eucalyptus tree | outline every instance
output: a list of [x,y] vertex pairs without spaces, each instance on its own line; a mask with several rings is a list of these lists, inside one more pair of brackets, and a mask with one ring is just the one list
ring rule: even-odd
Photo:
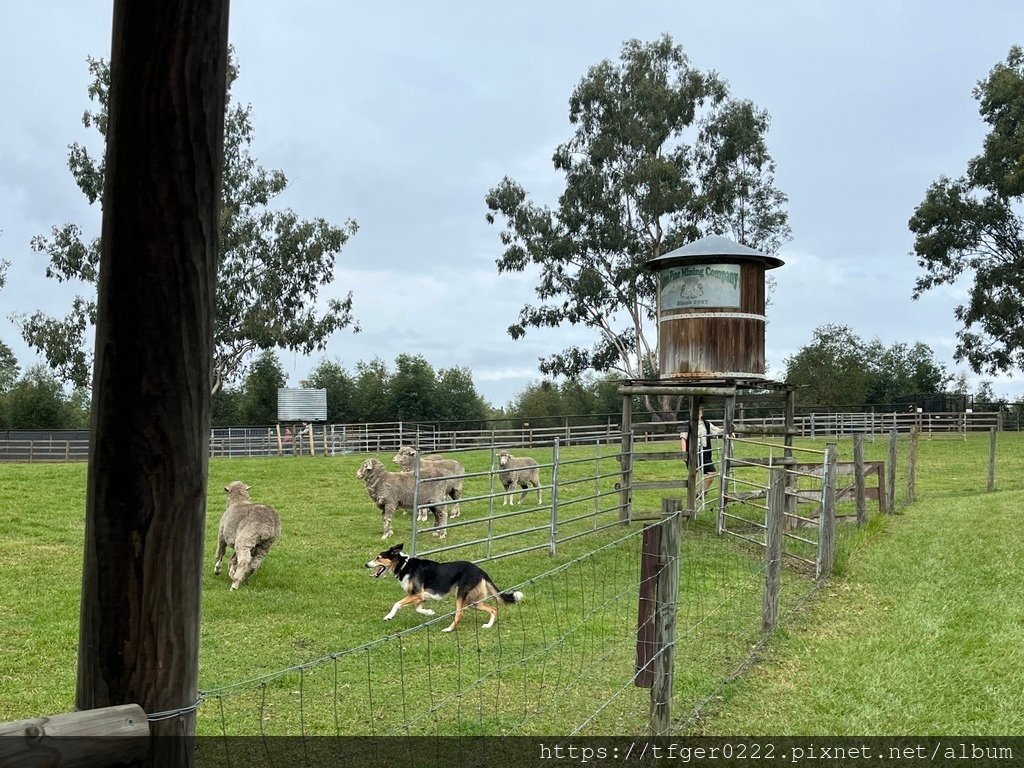
[[728,85],[716,72],[700,72],[667,34],[652,42],[626,41],[617,63],[606,59],[590,68],[569,98],[569,119],[575,134],[553,152],[554,169],[564,177],[564,187],[554,208],[532,201],[523,187],[507,176],[486,195],[487,222],[505,224],[500,236],[505,249],[497,263],[499,273],[537,272],[536,304],[525,305],[508,331],[513,340],[523,337],[529,329],[552,328],[566,324],[591,329],[596,339],[588,346],[575,344],[540,360],[543,375],[576,378],[585,371],[615,371],[630,379],[659,376],[656,342],[648,337],[655,314],[656,285],[644,262],[709,233],[721,234],[767,253],[775,252],[789,236],[784,194],[775,186],[775,164],[767,149],[768,113],[749,101],[730,98]]
[[[252,107],[231,102],[230,89],[239,74],[233,54],[229,64],[224,144],[213,378],[210,388],[214,393],[240,375],[253,352],[281,348],[305,354],[323,348],[332,332],[350,326],[359,329],[352,311],[353,295],[319,301],[322,290],[333,283],[336,258],[358,226],[351,219],[338,226],[322,218],[302,219],[291,209],[273,209],[272,202],[290,186],[283,171],[263,169],[249,152],[253,140]],[[96,322],[95,284],[98,278],[99,242],[76,223],[66,223],[32,239],[32,250],[48,257],[47,277],[81,285],[84,291],[73,299],[67,315],[58,318],[41,311],[17,318],[25,341],[41,353],[59,378],[80,387],[91,384],[90,330]],[[77,142],[69,147],[68,165],[75,182],[90,204],[101,203],[105,160]],[[105,143],[110,82],[110,66],[104,59],[87,60],[92,80],[87,92],[92,105],[82,116],[84,127],[95,129]]]
[[922,270],[915,283],[913,294],[915,299],[934,287],[969,280],[967,301],[953,310],[960,327],[957,333],[956,359],[967,362],[976,373],[994,373],[1024,368],[1024,221],[1021,214],[1024,201],[1024,49],[1014,45],[1004,62],[998,63],[973,91],[982,119],[990,126],[979,155],[968,161],[966,172],[955,180],[943,175],[928,188],[908,224],[915,236],[914,253]]

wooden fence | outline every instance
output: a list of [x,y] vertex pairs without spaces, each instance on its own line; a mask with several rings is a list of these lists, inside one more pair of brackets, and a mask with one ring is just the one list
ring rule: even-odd
[[[218,428],[211,430],[210,458],[230,458],[293,455],[330,456],[351,453],[378,453],[396,451],[401,445],[414,445],[426,452],[456,451],[501,446],[541,447],[553,445],[556,439],[564,447],[604,442],[619,432],[620,424],[610,421],[601,424],[467,430],[441,430],[429,425],[398,422],[351,424],[315,424],[295,433],[290,445],[280,440],[277,426]],[[810,414],[796,417],[795,428],[799,437],[815,439],[860,434],[871,436],[887,435],[893,430],[902,434],[918,428],[922,435],[954,434],[1001,429],[1001,415],[997,412],[978,413],[842,413]],[[87,461],[89,452],[89,431],[15,431],[0,432],[0,462],[22,463]],[[666,433],[677,432],[686,427],[684,422],[635,423],[637,441],[662,440]],[[783,417],[745,418],[741,409],[737,409],[736,433],[743,433],[743,426],[760,429],[783,427]]]

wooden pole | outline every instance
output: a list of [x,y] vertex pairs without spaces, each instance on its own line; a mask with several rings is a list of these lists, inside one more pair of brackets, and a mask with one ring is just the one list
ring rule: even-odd
[[888,451],[886,493],[886,499],[885,510],[887,514],[893,514],[895,511],[895,493],[897,450],[897,441],[898,437],[896,429],[894,427],[890,432],[889,436]]
[[657,579],[656,590],[655,633],[654,639],[656,656],[653,661],[653,676],[650,698],[650,734],[654,737],[669,737],[672,718],[672,700],[674,681],[676,622],[678,606],[682,513],[677,513],[661,522],[662,529],[659,552],[660,568]]
[[736,401],[735,396],[726,396],[724,405],[723,428],[723,447],[719,479],[719,499],[716,520],[716,531],[718,535],[722,535],[726,509],[726,499],[730,489],[729,477],[732,471],[730,463],[733,448],[732,439],[734,428]]
[[993,427],[990,430],[989,451],[988,470],[987,491],[992,493],[995,489],[996,446],[997,444],[997,429]]
[[762,618],[762,631],[766,634],[773,630],[778,620],[781,579],[783,536],[783,526],[786,502],[786,473],[783,467],[771,467],[770,472],[770,485],[768,495],[768,507],[766,517],[765,548],[765,583]]
[[916,466],[918,457],[919,439],[920,429],[916,424],[911,428],[910,437],[910,444],[908,456],[907,477],[907,499],[908,503],[913,503],[916,498]]
[[167,0],[154,4],[115,0],[111,49],[109,107],[98,294],[76,698],[80,711],[136,702],[146,713],[178,713],[153,723],[148,767],[191,765],[195,724],[202,568],[210,426],[213,339],[227,66],[228,0]]
[[[796,390],[788,390],[785,409],[785,420],[788,430],[783,439],[784,449],[784,460],[791,462],[794,458],[794,433],[796,397]],[[786,489],[791,492],[785,496],[786,514],[784,521],[784,529],[788,530],[798,513],[798,497],[796,493],[798,482],[798,478],[795,474],[787,473],[786,480]]]
[[866,488],[864,454],[864,433],[857,433],[854,438],[854,470],[857,526],[864,527],[868,521],[866,505]]
[[826,449],[822,510],[819,519],[818,555],[816,565],[816,579],[827,579],[832,573],[834,565],[835,545],[835,525],[836,489],[838,472],[837,455],[837,445],[833,443],[828,443]]
[[697,469],[701,460],[702,446],[700,445],[698,423],[698,410],[702,400],[698,397],[690,396],[687,434],[687,509],[692,513],[696,512],[697,489]]
[[632,396],[623,394],[622,405],[622,436],[621,440],[620,465],[621,470],[619,519],[622,524],[627,524],[632,520],[631,497],[631,485],[632,481],[631,462],[633,446],[632,441]]
[[657,583],[660,570],[660,552],[662,527],[659,523],[643,528],[638,609],[636,665],[634,684],[637,687],[651,688],[654,680],[653,661],[656,653],[655,638],[655,622],[657,595]]
[[552,475],[552,484],[550,496],[549,548],[549,556],[555,557],[557,553],[559,480],[560,439],[556,437],[553,442]]

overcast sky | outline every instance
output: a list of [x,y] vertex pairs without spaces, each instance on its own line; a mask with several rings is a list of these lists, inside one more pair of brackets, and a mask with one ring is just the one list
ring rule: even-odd
[[[786,359],[810,342],[814,328],[828,323],[847,324],[865,341],[927,343],[952,374],[968,369],[953,360],[956,307],[964,289],[935,289],[917,302],[910,300],[917,268],[907,222],[932,180],[962,174],[986,133],[970,91],[1016,43],[1024,43],[1024,4],[1016,0],[804,2],[624,2],[394,3],[235,0],[229,30],[242,72],[232,96],[253,107],[254,154],[265,167],[284,170],[292,185],[279,202],[305,217],[358,221],[359,231],[339,256],[334,292],[353,291],[362,333],[337,332],[322,356],[279,355],[293,386],[324,356],[354,371],[356,362],[419,353],[436,368],[469,367],[479,392],[494,406],[502,406],[539,378],[537,358],[591,338],[579,329],[535,330],[516,342],[505,331],[534,295],[530,277],[497,275],[500,228],[486,224],[484,194],[506,174],[521,183],[537,202],[554,203],[562,186],[550,163],[553,149],[571,136],[567,98],[591,65],[618,57],[623,41],[672,35],[698,69],[719,71],[737,98],[748,98],[773,116],[768,145],[778,166],[777,184],[787,196],[793,239],[784,247],[767,329],[768,375],[781,379]],[[66,168],[67,145],[97,139],[79,120],[88,105],[86,56],[109,57],[112,1],[49,0],[35,3],[5,1],[0,8],[0,101],[7,112],[0,133],[0,256],[11,262],[7,286],[0,294],[0,335],[24,367],[37,361],[9,317],[41,308],[63,316],[75,291],[45,277],[46,258],[31,253],[29,239],[61,223],[75,222],[97,235],[100,211],[88,207]],[[1024,376],[994,380],[996,394],[1024,398]]]

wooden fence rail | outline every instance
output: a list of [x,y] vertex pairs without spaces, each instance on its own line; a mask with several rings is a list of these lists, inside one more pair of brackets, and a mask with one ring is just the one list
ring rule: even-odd
[[0,723],[0,766],[58,766],[62,768],[104,768],[108,766],[128,764],[145,757],[149,749],[150,729],[146,713],[136,703],[4,723]]
[[[495,446],[542,447],[553,445],[557,439],[562,447],[608,441],[609,436],[620,434],[620,424],[612,420],[602,424],[462,430],[442,430],[429,425],[400,423],[314,424],[294,435],[290,444],[280,440],[276,426],[217,428],[211,431],[210,458],[229,458],[290,455],[331,456],[352,453],[392,453],[403,445],[414,445],[426,452],[456,451]],[[902,434],[916,429],[925,437],[937,434],[984,432],[1001,428],[999,412],[976,413],[842,413],[812,414],[796,417],[792,430],[785,427],[783,417],[737,418],[734,425],[736,435],[792,435],[816,440],[846,435],[888,435],[893,431]],[[53,432],[10,431],[0,434],[0,462],[58,462],[87,461],[89,452],[88,431]],[[687,422],[681,421],[633,423],[634,442],[656,442],[685,430]]]

